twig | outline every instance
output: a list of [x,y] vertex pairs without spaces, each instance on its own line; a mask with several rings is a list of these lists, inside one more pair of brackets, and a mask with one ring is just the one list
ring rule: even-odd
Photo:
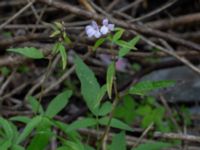
[[179,133],[182,133],[180,128],[176,120],[173,116],[173,113],[171,109],[167,103],[167,102],[163,95],[161,95],[159,96],[162,103],[166,110],[168,114],[168,115],[175,126]]
[[8,24],[15,19],[26,10],[30,7],[31,7],[34,2],[33,0],[32,2],[31,2],[26,5],[21,9],[14,15],[5,22],[4,23],[0,25],[0,30],[1,30]]
[[176,139],[185,141],[196,142],[200,143],[200,137],[199,136],[191,135],[180,134],[174,133],[166,133],[156,132],[153,134],[154,138],[159,138],[172,139]]
[[6,88],[13,78],[15,74],[16,70],[16,68],[7,79],[0,88],[0,96],[1,96]]
[[189,14],[177,17],[176,17],[169,19],[160,20],[146,23],[145,25],[147,25],[149,27],[157,29],[167,29],[171,28],[170,29],[181,26],[195,24],[195,23],[199,23],[200,21],[200,13],[192,13],[194,14]]
[[[84,135],[89,135],[93,138],[96,138],[97,140],[97,138],[102,136],[104,133],[105,132],[101,130],[97,131],[93,129],[89,129],[83,128],[85,129],[78,129],[79,132]],[[138,138],[137,137],[129,136],[128,135],[124,138],[126,138],[126,141],[128,146],[132,146],[134,143],[138,141]],[[109,133],[108,136],[108,142],[109,142],[111,141],[113,136],[114,136],[114,133]],[[142,143],[149,142],[153,142],[153,140],[142,139],[141,142]]]
[[123,12],[133,7],[134,7],[144,1],[145,0],[136,0],[134,1],[128,5],[126,5],[126,6],[121,8],[116,11],[117,12]]
[[154,124],[152,121],[151,125],[150,123],[148,127],[147,127],[139,138],[138,141],[132,146],[134,147],[138,146],[141,142],[144,137],[152,128]]
[[27,87],[28,84],[30,84],[30,82],[27,82],[20,85],[20,86],[14,89],[10,92],[6,94],[1,97],[0,98],[1,101],[6,99],[7,98],[8,98],[17,93],[24,89],[26,87]]
[[120,1],[121,0],[113,0],[108,6],[106,9],[107,12],[110,12],[114,6],[118,4]]
[[93,13],[97,13],[96,12],[87,0],[79,0],[79,1],[86,9],[87,10]]
[[158,13],[159,13],[164,10],[168,8],[173,5],[173,4],[177,2],[177,0],[173,0],[168,2],[167,3],[160,7],[152,11],[147,14],[140,17],[136,18],[133,19],[128,21],[129,22],[133,22],[140,21],[152,16],[157,14]]
[[44,34],[29,34],[31,35],[18,36],[10,39],[2,40],[0,42],[0,47],[2,48],[6,48],[17,43],[18,44],[20,43],[29,41],[34,40],[45,40],[50,39],[48,35]]
[[[30,89],[27,93],[25,97],[25,100],[27,100],[28,96],[32,95],[37,88],[41,86],[44,82],[46,78],[46,73],[44,73],[37,81],[35,85],[32,87]],[[51,74],[55,68],[55,67],[58,62],[60,58],[60,56],[58,55],[53,62],[49,69],[48,74]]]

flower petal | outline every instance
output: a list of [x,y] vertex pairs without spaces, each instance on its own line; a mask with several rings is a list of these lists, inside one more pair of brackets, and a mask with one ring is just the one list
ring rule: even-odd
[[97,39],[98,38],[101,36],[101,33],[98,31],[96,31],[94,35]]
[[106,26],[108,25],[108,19],[106,17],[104,20],[103,18],[102,24]]
[[105,26],[103,26],[100,28],[100,32],[104,35],[108,33],[109,31],[108,27],[104,25]]
[[108,26],[107,26],[110,31],[113,31],[115,26],[114,24],[108,24]]
[[87,26],[86,29],[86,33],[88,37],[90,37],[94,36],[94,35],[96,32],[93,28],[92,26]]
[[99,28],[96,22],[97,21],[92,21],[92,26],[95,30],[99,30]]

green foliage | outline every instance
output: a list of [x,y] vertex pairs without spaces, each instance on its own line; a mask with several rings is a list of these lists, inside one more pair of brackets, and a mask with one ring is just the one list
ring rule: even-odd
[[104,96],[107,90],[107,89],[106,85],[103,85],[100,89],[96,97],[97,97],[96,100],[95,108],[96,106],[97,108],[100,104],[100,103]]
[[44,112],[44,111],[41,105],[38,101],[38,100],[31,96],[29,96],[28,99],[28,101],[30,104],[33,112],[35,113],[39,112],[41,114],[45,113]]
[[52,52],[54,54],[58,53],[58,51],[61,56],[62,60],[62,66],[63,70],[66,68],[67,64],[67,53],[65,47],[65,45],[70,45],[71,43],[71,41],[69,37],[65,31],[64,32],[64,28],[63,23],[59,22],[54,22],[53,30],[54,28],[54,30],[50,36],[51,37],[57,37],[58,35],[59,41],[60,42],[56,42],[53,47]]
[[105,42],[106,38],[99,38],[95,43],[94,47],[93,45],[93,50],[95,50]]
[[168,87],[174,85],[175,83],[175,81],[169,80],[163,80],[161,81],[146,81],[140,82],[136,84],[132,87],[129,89],[129,93],[131,94],[140,95],[144,96],[145,95],[149,92],[155,90],[162,88]]
[[109,150],[126,150],[126,143],[125,136],[125,132],[122,131],[121,133],[117,134],[112,138],[112,142],[109,148]]
[[[13,129],[10,123],[5,119],[1,117],[0,118],[0,126],[3,130],[2,136],[3,134],[4,139],[7,139],[8,141],[12,141],[14,137],[14,134]],[[5,145],[9,144],[10,143],[5,143]]]
[[131,96],[128,95],[124,97],[122,102],[120,104],[115,110],[114,116],[115,116],[125,121],[126,123],[131,124],[135,118],[136,117],[136,113],[134,112],[136,108],[137,104]]
[[64,45],[60,44],[59,45],[58,49],[59,51],[62,59],[62,63],[63,69],[65,69],[67,65],[67,55]]
[[58,113],[66,106],[68,102],[70,97],[71,97],[72,93],[72,91],[68,90],[67,90],[63,92],[58,95],[52,100],[48,106],[46,111],[45,114],[47,116],[51,118],[55,116]]
[[26,126],[23,131],[19,136],[16,142],[16,144],[18,144],[24,141],[30,134],[33,130],[33,129],[37,127],[42,120],[42,116],[37,116],[31,120]]
[[62,69],[64,70],[66,68],[67,64],[67,54],[64,44],[62,42],[58,42],[54,45],[53,49],[53,53],[55,54],[59,52],[60,55],[62,59]]
[[116,43],[121,46],[120,50],[119,51],[119,57],[122,57],[128,54],[132,49],[136,49],[135,46],[139,41],[140,40],[140,36],[136,36],[136,37],[129,41],[130,42],[120,41]]
[[123,34],[125,30],[121,28],[117,28],[116,31],[117,31],[113,36],[112,40],[114,43],[118,41],[121,37]]
[[96,119],[90,118],[86,118],[78,120],[77,120],[72,123],[68,126],[67,131],[68,132],[79,129],[80,128],[84,128],[88,127],[95,126],[97,123]]
[[70,149],[68,150],[84,150],[84,145],[82,143],[73,141],[67,141],[64,143],[66,150]]
[[180,112],[178,113],[181,113],[181,118],[185,118],[181,120],[184,122],[183,123],[188,126],[192,124],[191,118],[191,114],[187,107],[183,106],[180,107]]
[[[172,131],[174,130],[174,126],[172,122],[166,118],[168,117],[166,116],[165,115],[165,108],[156,102],[156,100],[152,97],[147,97],[139,102],[136,102],[130,95],[126,95],[123,99],[123,100],[117,107],[114,114],[115,118],[119,118],[126,122],[124,123],[131,124],[136,120],[139,121],[140,125],[142,128],[146,128],[152,123],[153,123],[156,129],[156,130],[164,132]],[[177,117],[177,114],[176,116],[173,117]]]
[[30,122],[31,119],[25,116],[16,116],[12,117],[8,120],[20,122],[26,124],[29,122]]
[[17,72],[23,73],[26,73],[30,71],[30,68],[26,65],[20,65],[19,67],[18,65]]
[[40,123],[37,127],[36,130],[36,135],[35,133],[34,137],[31,141],[31,142],[28,147],[27,150],[33,150],[37,149],[38,150],[44,150],[48,144],[49,140],[53,135],[52,131],[50,129],[50,124],[51,124],[49,120],[48,119],[43,117]]
[[54,31],[51,33],[50,37],[55,37],[61,34],[62,34],[63,27],[62,23],[58,22],[54,22],[54,26],[53,27]]
[[100,86],[94,74],[90,68],[85,64],[84,63],[77,55],[75,61],[76,69],[76,73],[78,77],[81,82],[81,92],[86,103],[91,112],[93,112],[95,115],[97,110],[97,105],[99,102],[99,98],[98,100],[96,96],[100,93]]
[[111,99],[112,93],[112,88],[115,75],[115,64],[113,61],[109,66],[107,71],[106,82],[107,90],[109,98]]
[[98,116],[104,116],[108,114],[112,108],[112,104],[108,101],[107,101],[103,103],[99,109],[98,114]]
[[171,128],[170,124],[172,124],[172,122],[167,122],[166,119],[165,112],[165,108],[157,103],[156,102],[155,100],[149,97],[148,96],[145,100],[144,98],[144,103],[142,103],[136,107],[135,111],[136,115],[140,116],[141,118],[141,127],[146,128],[152,123],[153,123],[156,129],[156,130],[164,132],[172,131],[173,128]]
[[[130,126],[119,120],[115,118],[112,118],[110,124],[111,127],[120,129],[129,131],[133,131],[133,130]],[[107,126],[109,122],[109,118],[108,117],[104,117],[99,119],[99,123],[100,125],[104,125]]]
[[43,53],[39,50],[33,47],[25,47],[23,48],[11,48],[7,49],[7,51],[14,52],[30,58],[35,59],[39,59],[44,58],[44,57]]
[[63,34],[63,42],[64,42],[68,45],[72,44],[71,43],[71,40],[70,39],[66,33],[65,31]]
[[7,67],[2,67],[1,66],[0,71],[3,76],[8,76],[10,74],[11,70]]

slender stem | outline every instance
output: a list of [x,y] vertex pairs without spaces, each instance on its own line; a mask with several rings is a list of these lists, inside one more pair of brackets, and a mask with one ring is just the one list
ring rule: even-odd
[[106,145],[107,135],[109,134],[110,126],[114,113],[116,107],[120,99],[120,96],[117,89],[117,85],[116,81],[114,81],[114,85],[113,83],[115,94],[115,98],[113,102],[111,111],[109,115],[108,125],[107,123],[107,125],[104,133],[100,139],[102,143],[102,149],[105,150],[107,149],[105,143]]
[[44,89],[44,84],[47,79],[49,75],[50,70],[52,63],[52,59],[53,57],[49,59],[47,70],[45,74],[44,78],[41,85],[41,92],[40,93],[38,102],[39,102],[37,107],[37,111],[36,112],[40,111],[39,110],[39,104],[41,103]]

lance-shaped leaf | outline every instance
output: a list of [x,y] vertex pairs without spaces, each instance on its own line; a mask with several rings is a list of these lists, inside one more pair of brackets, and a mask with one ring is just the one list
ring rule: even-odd
[[86,103],[90,110],[95,114],[97,107],[94,106],[99,105],[96,103],[99,103],[99,99],[97,99],[97,95],[99,94],[100,90],[100,86],[94,74],[90,68],[83,62],[79,56],[76,56],[75,62],[76,68],[76,73],[81,83],[81,92]]
[[107,70],[107,74],[106,83],[108,95],[111,100],[112,92],[112,88],[115,75],[115,64],[113,61],[109,66]]
[[67,65],[67,55],[64,45],[61,43],[60,42],[58,49],[60,53],[62,60],[62,65],[63,69],[65,69]]
[[72,91],[71,90],[67,90],[63,92],[58,95],[52,100],[48,106],[46,111],[45,114],[47,116],[51,118],[55,116],[58,113],[66,106],[68,102],[70,97],[71,97],[72,93]]
[[33,47],[26,47],[22,48],[10,48],[6,50],[9,51],[17,53],[30,58],[36,59],[40,59],[44,57],[42,52],[39,50]]
[[132,87],[130,88],[129,93],[132,94],[140,95],[144,95],[151,91],[158,89],[167,87],[171,86],[175,84],[175,81],[169,80],[162,80],[160,81],[146,81],[140,82],[136,84]]

